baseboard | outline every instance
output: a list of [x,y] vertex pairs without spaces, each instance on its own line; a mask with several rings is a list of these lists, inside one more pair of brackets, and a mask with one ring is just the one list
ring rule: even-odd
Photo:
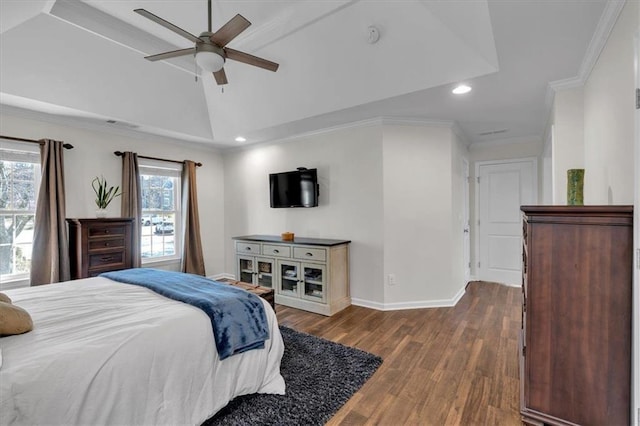
[[213,280],[224,279],[222,278],[227,279],[235,280],[235,275],[227,273],[222,273],[206,277]]
[[354,298],[352,297],[351,299],[352,305],[383,311],[386,310],[384,304],[382,303],[367,300],[363,299]]
[[[455,295],[450,299],[404,302],[388,303],[383,303],[351,297],[351,304],[357,306],[383,311],[403,310],[429,308],[450,307],[455,306],[465,293],[467,283],[465,283]],[[230,279],[236,279],[234,274],[226,273],[221,273],[207,277],[213,280],[225,278]]]
[[383,303],[365,300],[352,297],[352,304],[358,306],[384,311],[404,310],[429,308],[450,307],[455,306],[463,296],[466,290],[466,284],[450,299],[405,302]]

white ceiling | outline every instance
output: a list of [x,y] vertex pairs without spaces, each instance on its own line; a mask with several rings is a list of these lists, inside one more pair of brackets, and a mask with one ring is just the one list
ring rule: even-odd
[[[203,0],[136,0],[44,1],[0,0],[0,104],[95,123],[116,120],[120,128],[220,146],[235,146],[234,137],[244,135],[250,144],[378,117],[456,121],[469,143],[500,139],[540,140],[549,111],[544,99],[550,82],[576,77],[608,1],[542,0],[457,0],[441,1],[377,0],[213,1],[213,31],[239,12],[254,24],[228,46],[280,63],[280,69],[275,73],[228,60],[225,69],[230,83],[222,90],[208,73],[195,81],[195,66],[192,56],[152,64],[142,56],[193,46],[191,42],[133,12],[133,8],[143,8],[196,35],[207,29],[207,2]],[[458,81],[470,84],[474,91],[464,96],[452,96],[451,89]],[[367,42],[368,26],[377,26],[382,37],[375,45]],[[506,129],[501,133],[485,136],[479,134]]]

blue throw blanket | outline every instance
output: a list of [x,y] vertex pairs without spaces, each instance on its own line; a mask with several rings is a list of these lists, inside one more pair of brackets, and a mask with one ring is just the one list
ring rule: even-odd
[[221,360],[235,354],[264,347],[264,343],[269,337],[268,324],[263,304],[259,297],[244,290],[227,285],[196,275],[145,268],[136,268],[125,270],[103,273],[99,275],[120,282],[142,286],[166,297],[192,305],[201,309],[210,317],[217,349]]

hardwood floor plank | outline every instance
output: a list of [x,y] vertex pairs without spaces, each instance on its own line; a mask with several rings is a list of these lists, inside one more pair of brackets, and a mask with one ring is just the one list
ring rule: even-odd
[[382,312],[353,305],[331,318],[278,305],[277,314],[280,324],[314,335],[376,354],[384,358],[383,364],[367,383],[356,393],[327,424],[332,425],[386,425],[390,424],[427,425],[520,425],[517,342],[521,319],[521,289],[487,282],[470,282],[462,299],[453,307]]

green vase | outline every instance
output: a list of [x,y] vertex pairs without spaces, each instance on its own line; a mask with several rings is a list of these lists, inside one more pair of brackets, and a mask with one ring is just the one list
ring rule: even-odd
[[584,205],[584,195],[583,191],[584,183],[584,169],[569,169],[567,172],[567,205]]

